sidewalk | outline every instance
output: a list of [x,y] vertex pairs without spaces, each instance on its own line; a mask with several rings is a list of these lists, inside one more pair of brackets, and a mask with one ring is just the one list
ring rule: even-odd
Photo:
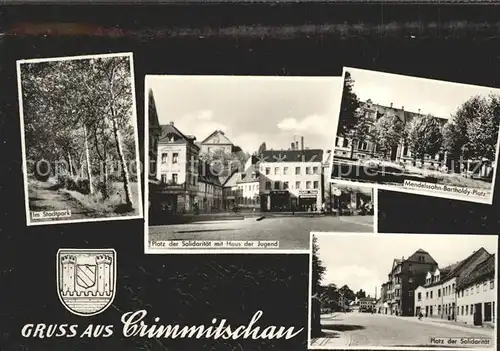
[[337,332],[329,330],[323,330],[322,331],[325,335],[321,337],[315,338],[311,338],[311,347],[332,348],[343,348],[349,346],[351,341],[349,336],[345,333],[341,332]]
[[427,324],[427,325],[438,324],[444,327],[448,327],[448,328],[457,330],[466,331],[473,331],[479,334],[482,334],[487,336],[491,336],[494,331],[494,328],[470,325],[458,322],[435,318],[427,318],[425,317],[418,321],[418,317],[403,316],[387,315],[383,315],[391,317],[409,321],[416,323]]

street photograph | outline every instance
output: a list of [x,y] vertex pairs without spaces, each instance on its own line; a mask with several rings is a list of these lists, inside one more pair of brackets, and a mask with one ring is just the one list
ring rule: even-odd
[[145,166],[148,182],[147,190],[146,252],[156,253],[211,252],[249,250],[266,252],[309,251],[309,231],[375,232],[376,195],[371,187],[331,183],[329,178],[332,153],[328,148],[333,134],[324,126],[330,124],[342,78],[203,76],[146,76],[146,143],[149,147]]
[[336,116],[331,173],[332,181],[343,181],[367,184],[379,184],[380,189],[399,191],[487,204],[492,203],[498,153],[500,114],[500,89],[455,83],[360,69],[344,67],[341,100]]
[[420,350],[440,348],[462,349],[467,348],[492,350],[496,348],[497,289],[496,284],[498,235],[400,234],[311,233],[309,304],[309,330],[308,345],[310,349],[411,349]]
[[132,53],[125,53],[43,59],[34,59],[17,61],[25,198],[27,225],[34,225],[142,218],[142,202],[140,178],[138,174],[139,158]]

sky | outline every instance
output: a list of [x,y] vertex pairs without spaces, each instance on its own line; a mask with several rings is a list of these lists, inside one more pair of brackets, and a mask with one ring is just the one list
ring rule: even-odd
[[326,273],[322,282],[323,286],[333,282],[340,287],[346,284],[355,292],[362,289],[373,297],[377,286],[377,297],[380,297],[380,286],[387,281],[387,276],[391,269],[394,258],[407,258],[420,248],[427,251],[436,261],[441,268],[467,258],[474,251],[483,247],[491,254],[497,252],[497,236],[477,235],[448,235],[408,234],[373,234],[369,235],[352,233],[348,234],[317,234],[319,249],[319,257],[326,268]]
[[155,98],[160,124],[166,124],[173,121],[182,133],[196,136],[197,141],[202,141],[215,130],[222,130],[232,142],[250,154],[257,150],[261,143],[265,142],[268,149],[288,149],[295,138],[300,144],[300,136],[304,136],[304,146],[311,148],[330,149],[333,144],[333,130],[336,119],[336,109],[341,97],[342,77],[265,77],[231,76],[147,76],[147,87],[152,89]]
[[433,80],[359,69],[353,68],[343,68],[350,72],[354,82],[354,91],[360,100],[364,101],[371,99],[373,103],[388,106],[393,102],[393,107],[398,108],[404,107],[406,111],[416,112],[420,109],[422,114],[430,114],[437,117],[448,118],[455,113],[459,106],[471,97],[475,95],[487,96],[491,93],[500,94],[500,89]]

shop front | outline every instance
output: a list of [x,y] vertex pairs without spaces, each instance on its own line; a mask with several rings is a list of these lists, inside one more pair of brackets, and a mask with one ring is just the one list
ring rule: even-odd
[[267,194],[260,194],[260,205],[261,211],[274,212],[286,212],[291,211],[290,193],[286,190],[281,191],[271,191]]
[[310,190],[299,190],[298,196],[297,207],[297,211],[314,212],[321,209],[321,199],[319,199],[319,191],[316,189],[312,189]]

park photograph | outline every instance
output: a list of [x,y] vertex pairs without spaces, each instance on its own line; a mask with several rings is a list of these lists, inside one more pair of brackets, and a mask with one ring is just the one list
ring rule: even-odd
[[413,77],[383,72],[343,67],[343,85],[334,133],[331,181],[340,181],[376,184],[379,188],[466,201],[491,204],[497,167],[500,117],[500,90],[491,88]]
[[34,225],[142,218],[141,187],[139,173],[140,168],[133,73],[133,61],[131,53],[22,60],[17,62],[25,199],[27,225]]

